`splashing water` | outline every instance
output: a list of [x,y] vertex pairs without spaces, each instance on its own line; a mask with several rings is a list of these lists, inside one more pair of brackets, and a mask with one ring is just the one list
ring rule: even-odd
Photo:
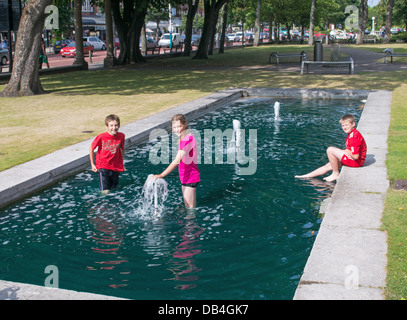
[[160,178],[156,178],[151,173],[147,178],[144,185],[142,190],[142,194],[143,194],[141,207],[143,215],[151,216],[151,214],[155,217],[160,217],[165,207],[164,204],[168,196],[168,192],[167,183],[164,179]]

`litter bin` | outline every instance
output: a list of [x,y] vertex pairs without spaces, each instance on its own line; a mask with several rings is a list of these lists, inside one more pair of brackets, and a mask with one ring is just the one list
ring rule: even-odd
[[322,40],[316,40],[314,46],[314,61],[323,61],[323,51]]

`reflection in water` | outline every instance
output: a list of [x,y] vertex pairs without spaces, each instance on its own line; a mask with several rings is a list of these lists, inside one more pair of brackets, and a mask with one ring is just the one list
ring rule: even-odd
[[196,256],[202,253],[199,242],[199,237],[205,230],[205,228],[199,226],[196,221],[196,209],[188,209],[186,217],[177,223],[182,227],[179,231],[179,235],[182,239],[181,243],[177,245],[168,264],[168,268],[173,274],[173,278],[165,279],[167,280],[176,281],[175,289],[185,290],[194,288],[198,285],[193,281],[197,281],[200,277],[196,274],[202,270],[202,269],[196,266]]
[[[93,252],[103,255],[99,261],[94,261],[96,268],[92,266],[87,266],[87,270],[92,271],[96,271],[97,269],[104,270],[113,270],[119,265],[128,262],[127,258],[119,257],[120,250],[119,250],[123,243],[123,237],[117,224],[117,220],[119,216],[117,210],[115,210],[116,206],[106,201],[89,208],[89,212],[88,217],[90,225],[95,229],[92,230],[91,239],[94,241],[95,245],[91,247]],[[128,286],[127,284],[119,283],[110,283],[109,286],[113,288]],[[120,272],[120,274],[130,274],[130,272]],[[129,280],[124,278],[123,282],[127,282]]]

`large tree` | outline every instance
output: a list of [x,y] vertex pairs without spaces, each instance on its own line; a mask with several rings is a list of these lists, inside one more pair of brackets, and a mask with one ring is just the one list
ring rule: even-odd
[[75,39],[75,59],[73,64],[76,65],[80,66],[82,69],[87,70],[88,68],[88,63],[84,60],[83,38],[82,15],[82,1],[80,0],[74,0],[74,17]]
[[10,80],[8,84],[0,96],[5,97],[9,97],[26,96],[45,93],[40,81],[39,74],[39,59],[42,35],[43,30],[46,17],[45,8],[49,5],[51,5],[53,0],[30,0],[23,10],[19,26],[15,48],[15,53],[13,67]]
[[388,0],[387,7],[386,23],[385,30],[385,34],[384,43],[390,43],[391,32],[392,22],[393,9],[394,5],[394,0]]
[[208,57],[209,46],[211,42],[211,37],[213,37],[219,11],[224,4],[228,0],[204,0],[204,12],[205,14],[203,31],[199,46],[196,55],[192,58],[197,59],[207,59]]
[[184,40],[185,45],[184,50],[184,56],[190,56],[191,50],[191,45],[192,33],[193,23],[199,4],[199,0],[188,0],[187,2],[188,6],[188,10],[186,19],[185,38],[185,42]]
[[359,10],[359,28],[358,33],[357,44],[363,44],[364,37],[365,31],[368,15],[368,7],[367,0],[361,0]]

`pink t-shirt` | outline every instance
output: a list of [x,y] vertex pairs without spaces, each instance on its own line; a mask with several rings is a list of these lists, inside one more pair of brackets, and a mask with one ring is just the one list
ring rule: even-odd
[[186,154],[179,164],[179,176],[182,184],[186,184],[198,182],[200,181],[200,172],[197,167],[197,163],[198,151],[196,140],[194,136],[188,133],[180,142],[179,146],[179,150],[185,150]]

